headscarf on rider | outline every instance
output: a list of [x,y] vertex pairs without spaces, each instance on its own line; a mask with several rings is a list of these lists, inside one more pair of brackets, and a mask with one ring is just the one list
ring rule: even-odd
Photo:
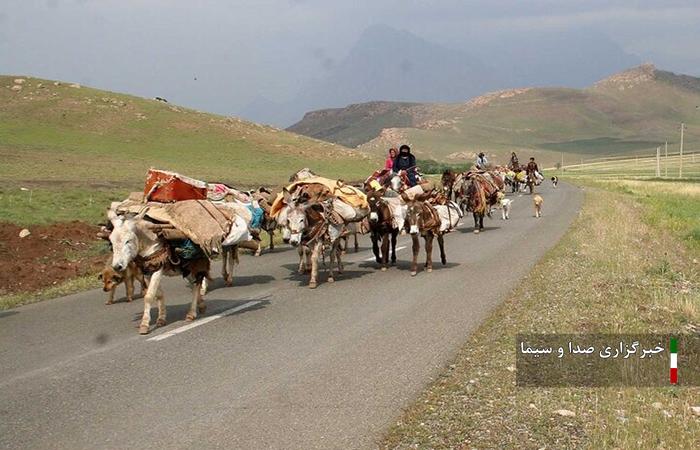
[[402,170],[406,171],[409,181],[410,188],[417,184],[416,171],[416,157],[409,151],[411,150],[409,146],[404,144],[399,147],[399,154],[393,162],[392,170],[395,174]]
[[385,161],[385,169],[387,169],[391,170],[393,166],[395,158],[397,157],[397,152],[396,148],[391,148],[389,149],[387,158]]

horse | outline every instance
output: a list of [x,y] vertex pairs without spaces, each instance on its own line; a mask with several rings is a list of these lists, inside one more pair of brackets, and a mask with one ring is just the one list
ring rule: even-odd
[[114,228],[109,236],[113,251],[112,268],[117,271],[123,271],[131,262],[135,262],[145,274],[151,274],[144,300],[144,310],[139,328],[139,334],[148,334],[150,330],[150,311],[153,300],[157,300],[158,312],[156,328],[166,325],[166,315],[165,298],[160,285],[163,275],[171,276],[179,274],[185,276],[192,275],[194,279],[192,290],[192,300],[186,318],[187,322],[195,320],[198,313],[204,313],[206,309],[203,296],[210,267],[210,259],[203,255],[186,261],[179,257],[168,242],[153,231],[153,225],[144,219],[147,210],[145,209],[133,217],[120,216],[113,210],[108,210],[108,217]]
[[[388,267],[389,257],[389,244],[391,241],[391,265],[395,264],[396,260],[396,245],[399,229],[394,224],[393,216],[388,203],[382,197],[386,190],[374,191],[367,193],[367,200],[370,207],[369,222],[373,251],[377,263],[382,265],[381,270],[386,271]],[[381,255],[379,249],[379,242],[381,239]]]
[[432,252],[433,240],[436,235],[440,249],[441,261],[444,266],[447,262],[444,246],[444,233],[441,229],[441,220],[435,208],[426,201],[427,196],[423,195],[417,196],[412,200],[405,194],[401,196],[407,205],[407,210],[406,221],[408,222],[410,233],[412,240],[412,253],[411,276],[417,275],[417,260],[420,249],[419,235],[423,236],[425,241],[426,262],[424,266],[427,272],[432,272],[433,267],[432,262]]

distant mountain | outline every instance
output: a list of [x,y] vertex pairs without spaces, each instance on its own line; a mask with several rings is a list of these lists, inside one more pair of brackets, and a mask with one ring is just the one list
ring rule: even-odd
[[382,129],[389,127],[410,127],[418,124],[419,110],[423,105],[417,103],[410,103],[378,101],[351,105],[344,108],[317,110],[306,114],[302,121],[288,128],[289,131],[323,140],[336,142],[346,146],[354,147],[370,140],[379,135]]
[[612,40],[593,30],[584,29],[564,32],[512,33],[484,36],[443,45],[434,43],[408,32],[377,24],[366,29],[345,57],[334,57],[338,62],[328,67],[330,71],[319,74],[317,79],[307,81],[291,102],[277,103],[261,98],[256,99],[239,113],[256,121],[286,126],[300,119],[305,112],[371,101],[424,102],[462,102],[485,92],[512,87],[543,86],[584,87],[606,75],[640,63],[639,58],[628,54]]
[[307,84],[301,91],[297,99],[298,104],[336,106],[371,100],[416,101],[452,101],[471,98],[492,85],[489,67],[476,57],[466,52],[450,49],[427,41],[407,31],[401,31],[385,26],[372,26],[365,31],[346,57],[323,79]]
[[558,160],[561,152],[579,156],[645,151],[667,142],[674,146],[678,138],[678,128],[681,121],[695,125],[689,127],[686,136],[688,145],[700,144],[700,78],[659,70],[650,63],[609,76],[586,89],[554,88],[528,88],[497,91],[477,97],[467,102],[445,103],[405,104],[392,102],[357,104],[340,109],[311,112],[291,128],[297,132],[334,142],[355,143],[348,136],[375,136],[358,147],[372,153],[385,153],[387,148],[403,143],[413,144],[417,155],[440,160],[458,160],[472,157],[477,151],[485,150],[500,158],[511,151],[522,149],[552,162]]

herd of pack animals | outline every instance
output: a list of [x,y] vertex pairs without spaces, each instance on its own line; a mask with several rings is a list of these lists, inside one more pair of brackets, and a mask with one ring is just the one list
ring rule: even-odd
[[[309,288],[316,288],[318,283],[319,258],[326,267],[330,283],[343,271],[342,257],[348,245],[348,238],[354,239],[354,249],[358,251],[357,235],[369,233],[376,262],[383,272],[396,262],[396,242],[399,234],[408,233],[412,240],[411,276],[417,275],[420,246],[419,236],[424,238],[426,256],[424,270],[431,273],[433,240],[437,238],[442,265],[447,262],[443,236],[456,227],[465,212],[471,212],[474,219],[474,234],[483,230],[484,216],[491,216],[492,209],[501,209],[503,221],[508,219],[512,200],[505,197],[507,185],[514,192],[531,191],[535,217],[540,217],[543,200],[533,189],[541,180],[529,176],[520,184],[507,167],[497,167],[490,170],[455,173],[448,170],[443,173],[440,188],[435,188],[434,183],[422,181],[410,189],[405,172],[394,173],[390,170],[377,170],[360,186],[353,187],[364,194],[367,203],[364,208],[356,208],[351,216],[338,214],[339,204],[335,190],[345,187],[342,181],[334,181],[338,187],[333,189],[314,183],[304,184],[304,180],[312,180],[318,176],[306,167],[290,177],[291,184],[276,197],[267,189],[261,188],[255,192],[229,191],[238,194],[231,200],[240,203],[239,198],[254,199],[265,211],[260,229],[269,233],[269,249],[274,250],[274,232],[280,230],[284,242],[299,249],[299,274],[309,274]],[[134,299],[134,281],[140,282],[145,309],[138,330],[143,335],[151,331],[151,306],[155,299],[158,310],[156,328],[166,324],[165,296],[160,285],[163,276],[183,275],[192,283],[192,298],[186,320],[191,321],[207,310],[204,301],[212,258],[201,255],[187,261],[175,256],[169,241],[163,236],[158,225],[145,218],[146,208],[137,214],[119,214],[112,208],[107,211],[109,220],[99,236],[110,241],[112,254],[100,276],[108,296],[107,304],[113,304],[115,290],[119,284],[125,283],[128,303]],[[227,286],[233,285],[233,268],[238,262],[238,248],[251,248],[258,257],[262,250],[259,235],[252,241],[249,236],[226,240],[221,253],[223,261],[222,276]],[[282,207],[273,211],[271,207],[275,198]],[[325,253],[330,255],[330,264],[325,264]],[[551,182],[555,188],[557,180],[554,176]]]

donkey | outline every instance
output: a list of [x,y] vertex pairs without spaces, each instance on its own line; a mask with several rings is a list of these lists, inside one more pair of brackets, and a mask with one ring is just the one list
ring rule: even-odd
[[417,275],[417,260],[420,249],[419,234],[424,237],[425,241],[426,261],[424,266],[427,272],[432,272],[432,254],[433,240],[436,235],[440,249],[441,261],[444,266],[447,262],[444,246],[444,233],[441,229],[441,220],[437,211],[426,201],[427,195],[416,196],[415,200],[411,200],[405,195],[401,196],[408,206],[406,220],[409,226],[412,242],[412,251],[411,276]]
[[502,191],[502,185],[496,181],[491,177],[485,177],[484,174],[471,173],[467,175],[466,184],[466,210],[472,212],[474,219],[474,233],[478,233],[484,228],[483,221],[485,215],[491,215],[491,206],[496,205],[499,200],[499,195]]
[[[389,255],[389,243],[391,240],[391,265],[395,264],[396,260],[396,243],[399,230],[394,224],[393,216],[388,203],[382,197],[386,190],[373,191],[367,193],[367,200],[370,207],[369,222],[373,251],[377,263],[382,265],[381,270],[386,271],[388,267]],[[379,251],[379,242],[381,239],[381,255]]]
[[126,269],[131,262],[135,262],[144,273],[151,275],[144,301],[144,310],[139,329],[139,334],[148,334],[150,330],[150,311],[153,300],[157,299],[158,313],[156,328],[166,325],[166,311],[164,294],[160,286],[163,275],[173,276],[179,274],[186,276],[191,274],[194,278],[192,299],[189,310],[186,316],[186,321],[192,321],[196,318],[198,313],[204,313],[206,309],[203,297],[203,285],[208,277],[210,266],[209,258],[203,256],[186,262],[181,262],[166,240],[152,231],[150,222],[143,220],[147,210],[145,209],[134,217],[119,216],[114,210],[108,210],[108,217],[114,228],[109,236],[113,251],[112,268],[119,272]]
[[441,177],[441,183],[443,190],[447,196],[448,200],[453,200],[453,195],[455,191],[455,187],[457,186],[457,175],[453,171],[449,169],[445,169]]
[[283,194],[285,198],[285,202],[288,206],[287,215],[287,226],[289,230],[289,243],[293,246],[299,248],[300,263],[298,272],[303,273],[310,269],[310,275],[309,288],[316,288],[318,284],[318,259],[323,256],[325,248],[330,248],[330,261],[328,282],[335,282],[334,266],[337,260],[338,271],[340,275],[343,270],[341,255],[340,239],[348,232],[348,228],[345,224],[337,225],[331,223],[327,217],[327,210],[331,209],[332,198],[320,203],[309,202],[305,195],[295,200],[289,192],[285,189]]

